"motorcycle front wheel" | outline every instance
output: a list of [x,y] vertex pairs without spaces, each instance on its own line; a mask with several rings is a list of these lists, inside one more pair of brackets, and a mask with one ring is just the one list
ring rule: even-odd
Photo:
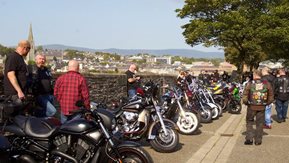
[[[118,147],[117,150],[119,153],[121,157],[121,162],[123,163],[153,163],[153,161],[151,157],[148,152],[141,147],[131,146],[126,146],[124,147]],[[110,155],[111,160],[110,158],[107,162],[110,163],[120,162],[120,161],[115,159],[114,156],[116,155]]]
[[199,127],[199,120],[196,114],[195,114],[191,112],[186,112],[188,111],[184,112],[184,117],[180,116],[179,115],[178,119],[177,123],[176,123],[179,129],[182,134],[186,134],[187,135],[195,133]]
[[219,117],[222,116],[223,110],[223,108],[217,103],[214,104],[218,107],[219,115]]
[[219,115],[219,111],[217,106],[215,106],[211,108],[212,112],[212,119],[215,119],[213,120],[218,119]]
[[204,108],[200,110],[201,122],[202,123],[208,123],[212,122],[212,110],[210,108],[206,107],[204,107]]
[[157,150],[156,151],[164,153],[173,152],[175,151],[179,143],[179,136],[176,130],[171,128],[172,127],[166,126],[167,134],[167,136],[165,133],[162,127],[159,125],[157,129],[156,137],[152,140],[151,139],[150,143],[153,149]]

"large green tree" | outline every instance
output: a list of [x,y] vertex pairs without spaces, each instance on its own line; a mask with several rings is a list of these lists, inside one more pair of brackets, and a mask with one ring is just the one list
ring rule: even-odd
[[271,6],[270,11],[267,15],[263,15],[261,19],[260,20],[262,24],[264,24],[263,29],[260,30],[264,30],[263,31],[260,36],[264,41],[262,45],[263,50],[268,54],[268,58],[273,60],[284,59],[288,62],[289,58],[289,5],[289,1],[281,0],[276,0],[274,4],[274,5]]
[[[278,7],[283,6],[288,1],[276,0],[185,0],[185,6],[181,9],[177,9],[178,17],[189,20],[189,22],[181,27],[184,29],[183,34],[188,44],[194,46],[202,43],[206,46],[219,46],[224,47],[226,60],[236,65],[241,73],[242,72],[244,64],[249,65],[251,69],[258,66],[260,62],[269,58],[274,58],[275,54],[272,54],[272,48],[277,48],[282,45],[274,43],[274,39],[287,40],[287,36],[278,33],[276,27],[282,28],[283,34],[287,33],[288,26],[283,25],[289,22],[280,18],[280,10]],[[271,22],[276,19],[275,17],[282,19],[277,21],[278,22],[275,28],[268,30],[273,27],[266,21],[269,19],[273,19]],[[279,55],[285,54],[284,50],[280,50]],[[281,15],[284,16],[285,9],[283,9]],[[270,37],[275,34],[279,37]],[[288,45],[286,41],[284,46]],[[281,23],[283,26],[279,27]]]

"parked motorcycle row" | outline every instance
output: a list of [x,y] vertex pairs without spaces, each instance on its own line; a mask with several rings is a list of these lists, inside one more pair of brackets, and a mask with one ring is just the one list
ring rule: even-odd
[[[241,112],[240,91],[240,85],[233,83],[228,84],[223,82],[218,82],[215,86],[209,87],[205,87],[200,83],[195,82],[190,84],[186,83],[179,86],[162,86],[152,81],[147,81],[138,91],[137,95],[129,99],[123,99],[112,105],[92,102],[90,110],[85,109],[80,102],[75,103],[81,108],[77,111],[72,113],[69,121],[61,125],[57,119],[53,118],[37,118],[32,116],[14,115],[15,111],[22,110],[24,106],[18,106],[2,99],[1,105],[11,109],[8,111],[0,113],[1,130],[0,139],[0,162],[12,162],[37,163],[42,162],[65,163],[117,162],[121,163],[126,162],[147,163],[154,162],[149,154],[140,144],[140,140],[144,140],[156,151],[164,153],[175,152],[179,147],[179,134],[192,135],[198,131],[201,123],[209,123],[220,117],[225,110],[231,113],[237,114]],[[160,95],[160,90],[164,90],[161,94]]]

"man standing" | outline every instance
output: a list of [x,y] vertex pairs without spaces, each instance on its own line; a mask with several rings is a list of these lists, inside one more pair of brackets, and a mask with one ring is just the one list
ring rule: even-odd
[[277,71],[279,77],[277,77],[274,83],[274,87],[275,91],[274,90],[275,95],[276,103],[277,120],[278,123],[285,122],[285,120],[287,117],[288,106],[289,94],[289,77],[287,76],[286,75],[285,71],[282,67],[282,69],[279,69],[278,72]]
[[130,98],[136,95],[138,86],[139,86],[139,82],[140,78],[139,76],[137,77],[135,73],[136,73],[137,67],[135,64],[131,64],[129,68],[125,73],[127,76],[127,84],[128,94],[129,98]]
[[88,86],[86,80],[79,72],[79,63],[75,60],[70,60],[68,64],[68,72],[59,77],[56,81],[54,89],[54,95],[59,102],[60,103],[61,113],[61,123],[62,123],[66,122],[68,114],[69,116],[71,111],[78,109],[79,108],[75,105],[77,101],[83,101],[84,103],[85,108],[89,109],[90,107],[90,103]]
[[[265,125],[263,127],[266,129],[270,129],[272,128],[271,123],[271,111],[273,104],[272,102],[271,104],[267,105],[265,109]],[[274,83],[275,77],[269,73],[269,69],[268,67],[264,67],[262,70],[262,80],[266,80],[271,84],[273,91],[274,89],[274,85],[273,87]]]
[[26,57],[28,53],[30,50],[30,43],[26,40],[24,40],[19,42],[17,47],[16,48],[15,52],[12,53],[8,55],[7,56],[5,63],[4,74],[4,94],[9,97],[12,101],[19,103],[25,98],[25,88],[27,80],[27,66],[25,62],[23,57]]
[[[252,145],[254,136],[255,134],[255,145],[261,145],[262,143],[263,130],[263,126],[265,118],[265,114],[264,112],[266,105],[268,105],[272,103],[274,99],[273,96],[273,90],[269,82],[265,80],[263,82],[261,79],[261,73],[258,69],[253,72],[253,81],[249,82],[245,88],[243,96],[243,100],[244,104],[248,106],[247,110],[246,119],[246,128],[247,128],[245,141],[244,144],[247,145]],[[253,123],[254,125],[254,123],[254,118],[256,118],[256,131],[254,135]]]
[[30,65],[28,66],[30,79],[31,84],[30,85],[33,95],[35,95],[38,103],[41,107],[42,109],[37,116],[44,117],[53,117],[56,112],[56,110],[53,104],[54,98],[52,94],[53,94],[52,81],[52,77],[51,73],[47,67],[45,65],[46,61],[46,57],[42,54],[38,54],[35,58],[35,65]]

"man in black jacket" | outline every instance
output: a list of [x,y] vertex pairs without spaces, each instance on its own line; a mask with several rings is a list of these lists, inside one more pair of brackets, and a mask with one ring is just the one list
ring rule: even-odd
[[37,116],[42,117],[52,117],[56,113],[56,109],[53,104],[54,102],[53,90],[52,85],[52,77],[51,73],[47,67],[45,65],[46,61],[46,57],[42,54],[38,54],[35,58],[35,65],[29,65],[28,70],[29,68],[30,78],[30,86],[32,90],[32,94],[36,96],[36,100],[43,110],[37,112]]
[[278,73],[279,77],[277,77],[274,83],[274,91],[276,103],[277,119],[278,117],[277,121],[278,123],[285,122],[287,117],[288,106],[289,94],[289,78],[287,75],[286,77],[285,69],[281,68],[282,69],[279,69],[277,73]]

